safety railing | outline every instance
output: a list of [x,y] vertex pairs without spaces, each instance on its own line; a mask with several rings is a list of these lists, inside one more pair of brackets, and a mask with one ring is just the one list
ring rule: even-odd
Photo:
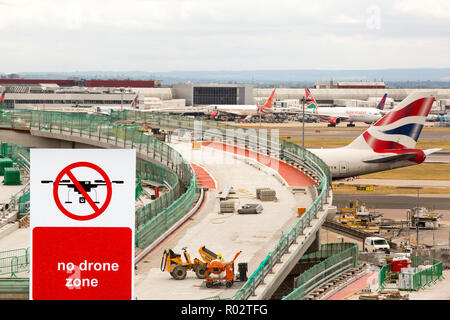
[[29,255],[29,248],[24,249],[20,249],[10,250],[0,252],[0,275],[8,275],[15,278],[17,273],[25,272],[29,271],[29,262],[30,264]]
[[336,243],[328,243],[322,244],[320,250],[318,251],[303,255],[299,262],[300,263],[307,263],[311,261],[321,261],[330,257],[334,255],[342,252],[347,249],[352,248],[354,247],[355,243],[342,242],[338,242]]
[[[171,212],[173,208],[183,208],[196,198],[196,188],[194,174],[178,153],[167,145],[139,132],[113,123],[119,120],[128,120],[141,121],[155,126],[189,130],[195,132],[199,123],[197,120],[179,116],[171,116],[154,113],[125,110],[121,112],[112,112],[109,118],[85,118],[64,113],[47,113],[40,111],[32,111],[30,116],[24,116],[16,112],[10,119],[16,126],[25,126],[28,122],[31,128],[91,138],[125,148],[132,147],[170,168],[176,173],[182,183],[187,186],[187,191],[164,212]],[[226,138],[226,130],[241,130],[244,134],[240,136],[233,137],[233,141],[250,148],[256,148],[283,160],[292,162],[315,175],[319,184],[317,188],[318,196],[307,210],[288,231],[281,238],[278,244],[265,259],[241,289],[234,295],[233,299],[246,299],[254,292],[256,288],[281,257],[311,223],[326,202],[331,182],[331,175],[328,166],[319,158],[307,150],[291,142],[269,135],[262,137],[254,130],[240,128],[216,121],[201,121],[201,140],[205,132],[209,137]],[[144,209],[140,214],[148,220],[135,234],[144,235],[143,240],[148,232],[152,234],[150,230],[164,230],[173,217],[167,215],[160,215],[154,216]],[[0,116],[0,126],[3,121]]]
[[249,278],[247,282],[233,295],[233,300],[245,300],[255,293],[256,288],[261,284],[266,276],[281,259],[284,254],[288,252],[290,246],[296,241],[299,236],[304,234],[304,230],[310,226],[313,219],[317,217],[317,214],[324,204],[327,191],[326,185],[328,184],[326,177],[324,177],[319,188],[322,190],[312,204],[307,210],[287,232],[283,234],[280,240],[274,249],[273,249]]
[[424,288],[434,283],[442,278],[443,274],[443,266],[441,261],[430,258],[421,258],[415,257],[411,259],[411,269],[407,272],[392,272],[392,268],[390,264],[383,266],[379,273],[378,280],[379,278],[379,290],[382,290],[388,287],[393,288],[389,284],[391,279],[395,279],[395,287],[402,290],[416,290]]
[[[29,173],[30,168],[29,159],[29,154],[28,150],[19,146],[14,143],[10,144],[3,142],[1,145],[1,153],[3,157],[8,157],[12,159],[17,165],[25,171]],[[3,206],[2,211],[2,215],[4,218],[6,211],[10,212],[18,209],[18,214],[27,214],[29,211],[29,185],[27,182],[22,189],[15,194],[11,196],[7,204]]]
[[29,282],[29,278],[0,278],[0,294],[23,294],[25,295],[29,293],[29,288],[30,286]]
[[315,175],[319,184],[317,188],[318,196],[307,210],[297,221],[281,238],[277,245],[267,256],[249,278],[245,284],[235,293],[232,299],[239,300],[245,300],[253,294],[258,286],[295,241],[311,223],[326,202],[331,182],[331,175],[329,167],[319,158],[307,150],[302,148],[296,144],[269,134],[265,136],[260,134],[253,129],[240,128],[222,122],[203,120],[199,124],[199,120],[178,116],[172,116],[155,113],[126,110],[122,112],[112,112],[111,116],[112,120],[142,121],[148,124],[160,127],[194,131],[194,139],[203,140],[205,136],[225,142],[229,139],[231,130],[240,132],[236,134],[231,134],[232,142],[242,145],[248,148],[263,152],[282,160],[292,162],[309,173]]
[[[342,248],[345,249],[330,256],[325,260],[315,265],[301,274],[295,281],[296,289],[288,295],[281,300],[302,300],[311,292],[315,289],[326,283],[347,269],[356,266],[358,262],[358,245],[355,243],[349,243]],[[318,253],[319,257],[322,254]],[[337,245],[335,249],[339,248]]]
[[[140,154],[161,164],[159,165],[150,161],[140,161],[138,167],[138,173],[142,178],[159,182],[168,186],[169,190],[153,201],[142,208],[136,210],[136,246],[141,247],[160,235],[154,232],[159,232],[188,212],[198,193],[194,171],[178,152],[163,142],[155,138],[126,125],[114,124],[110,117],[101,115],[83,114],[49,111],[23,110],[4,110],[0,111],[0,126],[14,128],[25,128],[85,138],[116,146],[120,148],[133,148]],[[18,154],[18,158],[30,161],[26,154]],[[24,196],[22,200],[29,200],[29,196]],[[165,221],[164,225],[160,221]]]

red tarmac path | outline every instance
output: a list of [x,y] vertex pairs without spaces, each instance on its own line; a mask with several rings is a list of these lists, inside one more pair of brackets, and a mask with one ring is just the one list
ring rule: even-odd
[[202,142],[202,146],[207,147],[213,148],[225,152],[229,152],[256,160],[260,163],[277,171],[290,187],[304,187],[317,185],[312,179],[305,174],[294,167],[284,162],[266,155],[262,154],[236,146],[229,145],[218,142]]
[[216,185],[214,180],[208,172],[202,167],[193,163],[191,163],[196,175],[197,185],[200,189],[205,187],[209,189],[216,189]]
[[335,294],[326,300],[343,300],[347,297],[366,287],[368,279],[373,276],[374,272],[370,272],[352,283]]

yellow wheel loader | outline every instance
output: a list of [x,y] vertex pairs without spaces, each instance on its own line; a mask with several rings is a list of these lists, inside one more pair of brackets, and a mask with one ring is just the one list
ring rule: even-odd
[[206,275],[206,265],[207,263],[195,258],[193,263],[187,250],[186,252],[187,247],[182,248],[185,261],[183,261],[180,254],[176,254],[172,249],[165,250],[162,257],[161,264],[161,271],[165,271],[169,272],[172,277],[177,280],[182,280],[186,278],[187,271],[191,270],[195,272],[197,277],[200,279],[204,279]]

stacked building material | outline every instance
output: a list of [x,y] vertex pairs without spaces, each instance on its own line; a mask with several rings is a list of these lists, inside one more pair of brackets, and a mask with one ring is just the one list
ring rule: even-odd
[[227,200],[225,201],[220,201],[220,213],[233,213],[235,210],[235,204],[234,200]]
[[258,188],[256,191],[256,198],[262,201],[273,201],[277,200],[276,196],[276,192],[274,189],[266,188]]

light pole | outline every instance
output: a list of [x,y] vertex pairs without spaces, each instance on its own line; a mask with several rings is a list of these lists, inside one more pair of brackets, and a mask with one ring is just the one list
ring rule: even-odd
[[[418,244],[419,238],[419,219],[417,215],[414,215],[414,209],[413,207],[410,211],[410,215],[408,224],[411,224],[412,227],[414,222],[415,223],[416,231],[416,250],[418,249],[419,243]],[[417,211],[419,210],[420,200],[420,189],[423,189],[423,187],[415,186],[411,187],[407,186],[403,187],[396,187],[399,189],[413,189],[417,190]],[[408,225],[408,233],[409,240],[410,242],[410,237],[409,230],[410,232],[410,228]]]
[[305,138],[305,103],[313,100],[309,99],[306,99],[306,97],[302,97],[301,102],[302,100],[302,160],[305,160],[304,154],[305,146],[305,142],[304,144]]
[[121,96],[121,113],[123,110],[123,96],[124,88],[120,88]]

